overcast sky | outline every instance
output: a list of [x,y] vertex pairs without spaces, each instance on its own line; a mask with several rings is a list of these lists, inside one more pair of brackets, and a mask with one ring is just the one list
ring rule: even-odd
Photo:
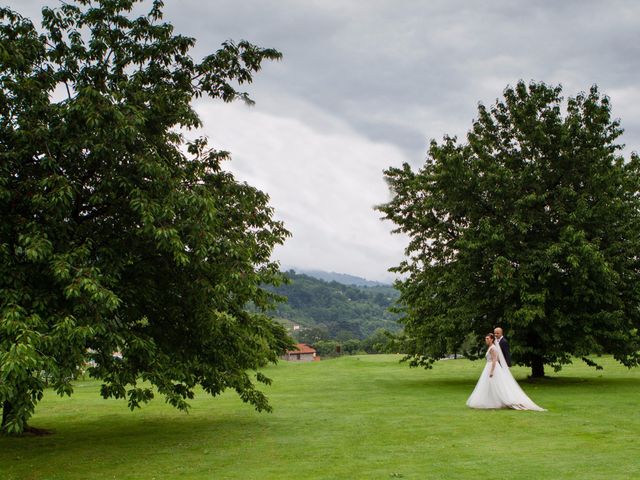
[[[563,85],[565,96],[572,96],[596,83],[602,92],[611,97],[614,115],[622,120],[626,156],[640,147],[640,1],[623,1],[373,0],[165,0],[165,17],[180,33],[197,38],[196,57],[215,51],[223,41],[245,39],[260,46],[277,48],[284,56],[281,62],[267,64],[247,89],[257,104],[253,107],[200,100],[197,107],[212,145],[232,152],[232,161],[226,166],[239,177],[269,193],[278,218],[283,220],[293,236],[274,253],[284,266],[342,272],[382,281],[392,278],[387,269],[401,261],[405,240],[389,233],[392,225],[381,221],[372,206],[386,201],[389,194],[381,176],[384,168],[406,162],[418,167],[425,159],[428,142],[446,134],[464,136],[476,114],[477,103],[492,104],[505,88],[521,79]],[[55,5],[55,0],[10,0],[8,5],[34,19],[43,4]]]

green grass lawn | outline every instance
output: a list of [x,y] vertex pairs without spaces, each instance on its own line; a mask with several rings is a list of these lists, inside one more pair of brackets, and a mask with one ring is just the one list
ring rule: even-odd
[[53,435],[40,437],[0,438],[0,479],[327,479],[575,479],[640,479],[640,369],[628,370],[608,358],[601,359],[606,369],[598,372],[579,362],[546,380],[528,383],[525,368],[512,369],[531,398],[548,412],[528,412],[504,410],[481,411],[469,409],[464,405],[483,366],[481,362],[453,360],[439,362],[430,372],[398,364],[399,355],[348,357],[307,364],[282,363],[267,369],[275,384],[267,389],[275,412],[258,414],[230,393],[217,398],[198,395],[189,414],[176,411],[159,398],[141,410],[130,412],[123,401],[103,400],[98,396],[99,384],[93,381],[79,382],[72,398],[61,398],[48,391],[30,424],[55,431]]

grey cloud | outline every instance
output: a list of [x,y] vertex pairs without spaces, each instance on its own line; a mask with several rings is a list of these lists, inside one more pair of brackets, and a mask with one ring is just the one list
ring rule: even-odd
[[[343,132],[345,145],[366,149],[371,156],[389,154],[387,166],[404,160],[416,165],[424,161],[429,140],[447,134],[463,136],[470,127],[479,103],[492,104],[506,86],[522,79],[563,85],[566,97],[588,89],[594,83],[611,96],[614,115],[619,116],[626,131],[621,141],[627,144],[626,154],[640,148],[640,119],[637,108],[640,101],[640,3],[633,0],[602,1],[448,0],[219,0],[211,3],[198,0],[166,0],[165,18],[176,26],[176,31],[197,38],[196,55],[208,54],[228,39],[246,39],[261,46],[278,48],[284,55],[283,61],[266,65],[248,89],[257,103],[263,129],[284,119],[299,123],[281,123],[306,136],[320,157],[327,146],[338,150],[336,136]],[[330,178],[307,184],[297,162],[327,162],[325,158],[287,158],[305,151],[299,144],[294,151],[282,145],[289,140],[287,131],[268,130],[281,155],[268,157],[277,171],[293,171],[309,191],[300,191],[267,175],[255,145],[270,149],[269,138],[235,137],[213,118],[208,132],[214,144],[228,142],[234,156],[233,167],[246,178],[260,183],[272,196],[275,204],[296,230],[291,245],[280,250],[291,260],[311,262],[304,252],[317,242],[315,260],[324,262],[324,269],[340,270],[340,262],[355,272],[382,279],[385,268],[399,259],[402,249],[388,237],[388,230],[358,218],[378,215],[349,192],[349,187],[365,189],[380,176],[385,159],[371,158],[371,173],[342,154],[343,171],[352,176],[336,195],[358,212],[357,217],[342,216],[336,206],[328,205],[329,215],[314,206],[313,198],[322,198],[332,186]],[[42,0],[22,0],[13,7],[32,15],[38,11]],[[339,230],[347,228],[366,232],[371,241],[362,245]],[[232,117],[242,129],[243,114],[233,111]]]
[[[528,1],[496,0],[484,2],[467,1],[367,1],[221,0],[214,2],[195,0],[167,0],[165,18],[175,24],[176,30],[197,38],[197,53],[203,55],[217,48],[222,41],[229,39],[247,39],[255,43],[280,49],[285,55],[283,62],[266,68],[252,88],[256,100],[284,94],[301,98],[344,119],[372,140],[384,140],[397,144],[412,158],[423,157],[426,139],[441,138],[444,133],[464,134],[475,115],[477,102],[492,103],[505,86],[521,79],[564,84],[567,94],[574,94],[597,83],[604,92],[625,87],[638,75],[640,4],[633,1]],[[638,145],[640,133],[629,118],[626,143]],[[33,12],[42,1],[24,0],[19,6]],[[450,126],[443,131],[429,130],[437,118]],[[414,105],[433,112],[427,119],[424,114],[412,116]],[[384,119],[405,116],[404,126]]]

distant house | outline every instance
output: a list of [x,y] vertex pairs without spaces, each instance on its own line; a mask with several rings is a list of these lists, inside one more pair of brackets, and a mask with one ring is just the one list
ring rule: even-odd
[[288,351],[286,353],[282,358],[288,361],[294,361],[307,362],[320,360],[320,358],[316,353],[315,349],[303,343],[298,343],[300,344],[296,344],[296,349]]

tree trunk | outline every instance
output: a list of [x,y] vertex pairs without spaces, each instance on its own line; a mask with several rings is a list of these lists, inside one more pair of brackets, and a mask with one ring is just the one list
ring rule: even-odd
[[2,418],[2,422],[0,428],[0,432],[5,432],[5,428],[7,423],[9,419],[9,416],[13,409],[11,403],[8,401],[4,401],[2,407],[3,405]]
[[531,363],[531,367],[532,371],[531,376],[533,378],[540,378],[544,377],[544,363],[542,357],[534,357]]

